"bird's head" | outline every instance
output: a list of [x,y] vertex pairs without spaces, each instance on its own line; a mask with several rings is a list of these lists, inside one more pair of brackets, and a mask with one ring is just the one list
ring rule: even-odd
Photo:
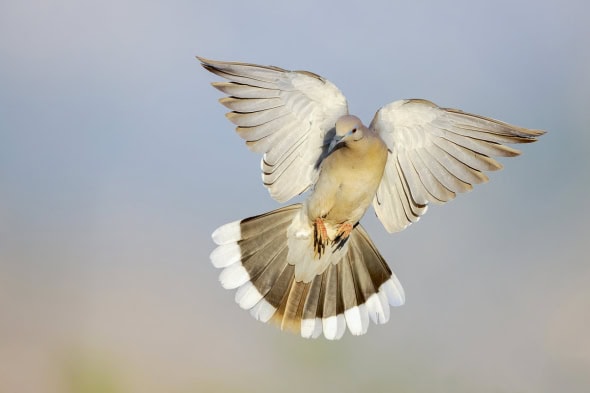
[[331,151],[340,143],[348,144],[354,141],[358,141],[363,138],[364,131],[365,127],[363,125],[361,121],[358,117],[351,115],[346,115],[341,117],[336,121],[335,128],[335,134],[330,144],[329,151]]

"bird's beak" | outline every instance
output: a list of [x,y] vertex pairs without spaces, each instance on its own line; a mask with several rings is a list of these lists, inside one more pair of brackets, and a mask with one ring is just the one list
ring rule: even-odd
[[331,153],[334,149],[340,142],[347,137],[352,135],[352,131],[349,131],[348,133],[342,136],[334,135],[333,139],[331,141],[328,149],[328,153]]
[[343,138],[343,136],[334,135],[333,139],[332,139],[328,148],[328,153],[331,153],[334,149],[338,143],[340,143]]

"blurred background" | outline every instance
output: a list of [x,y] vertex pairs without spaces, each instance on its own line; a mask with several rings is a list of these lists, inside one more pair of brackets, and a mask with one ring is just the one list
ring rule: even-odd
[[[590,95],[590,7],[587,1],[364,1],[346,5],[338,1],[112,1],[2,1],[0,8],[0,392],[44,393],[401,391],[406,392],[590,392],[590,211],[584,202],[590,192]],[[194,55],[313,71],[331,80],[349,97],[350,110],[368,123],[379,106],[401,98],[420,98],[527,127],[549,131],[538,143],[522,146],[523,156],[502,161],[506,169],[491,175],[491,181],[443,207],[433,206],[421,222],[398,234],[388,235],[370,211],[362,221],[406,289],[407,305],[393,310],[389,324],[371,327],[364,337],[345,336],[341,341],[305,340],[257,322],[233,303],[233,293],[222,289],[208,257],[214,247],[209,234],[221,224],[277,208],[260,182],[259,156],[248,151],[216,101],[222,95],[208,84],[218,79],[201,68]]]

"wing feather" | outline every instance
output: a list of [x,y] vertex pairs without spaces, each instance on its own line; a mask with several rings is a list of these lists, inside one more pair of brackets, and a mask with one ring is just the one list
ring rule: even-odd
[[279,89],[268,89],[256,86],[253,86],[245,84],[240,84],[232,82],[214,82],[210,84],[220,91],[231,97],[242,99],[250,99],[257,98],[266,99],[279,97],[280,93]]
[[223,97],[218,101],[227,108],[233,111],[238,112],[254,112],[263,110],[272,109],[284,106],[282,102],[279,98],[252,98],[240,99],[233,97]]
[[224,62],[198,58],[205,69],[228,80],[230,82],[214,82],[213,86],[230,97],[223,97],[219,102],[232,111],[227,114],[228,119],[237,126],[236,131],[243,138],[250,149],[264,155],[261,162],[263,183],[269,190],[271,196],[281,202],[286,201],[308,189],[317,180],[319,164],[326,149],[325,142],[326,136],[333,128],[337,119],[348,112],[346,99],[337,87],[327,80],[315,74],[305,71],[291,71],[271,66],[263,66],[244,63]]
[[370,127],[377,132],[386,143],[390,151],[383,177],[373,202],[377,215],[389,232],[399,231],[416,221],[426,212],[429,203],[443,203],[454,199],[457,193],[470,191],[474,185],[489,180],[484,171],[500,170],[503,166],[493,158],[518,156],[521,152],[504,144],[527,143],[536,141],[543,131],[526,129],[481,116],[467,113],[454,109],[446,109],[426,100],[400,100],[382,107],[376,114]]
[[433,174],[440,183],[449,190],[455,193],[458,192],[466,192],[472,190],[472,185],[463,181],[452,173],[452,168],[447,168],[428,149],[421,149],[417,152]]

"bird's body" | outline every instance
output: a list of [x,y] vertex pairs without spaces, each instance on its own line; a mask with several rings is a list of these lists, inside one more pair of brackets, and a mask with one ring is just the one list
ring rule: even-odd
[[[293,257],[288,260],[297,261],[295,279],[308,282],[325,270],[325,265],[339,261],[331,255],[334,251],[347,252],[347,237],[369,207],[381,180],[387,158],[387,148],[379,136],[362,125],[359,119],[350,115],[341,117],[336,123],[336,136],[339,142],[328,149],[328,154],[321,164],[318,177],[312,191],[300,209],[302,217],[294,222],[288,236],[291,241],[290,249]],[[340,127],[344,127],[341,136],[337,135]]]
[[287,206],[265,214],[223,225],[212,234],[218,246],[211,255],[213,266],[223,269],[219,279],[226,289],[237,288],[236,302],[260,321],[274,321],[283,329],[293,330],[305,337],[318,337],[322,332],[327,339],[339,339],[347,327],[353,335],[365,334],[370,318],[377,324],[389,320],[389,306],[400,306],[406,301],[403,288],[359,222],[371,203],[378,217],[389,232],[399,231],[421,218],[430,203],[444,203],[454,198],[457,193],[469,191],[472,185],[488,181],[484,171],[501,169],[501,165],[491,157],[519,155],[518,151],[503,144],[533,142],[543,133],[452,109],[441,108],[426,100],[400,100],[379,109],[369,127],[365,127],[357,117],[349,115],[345,98],[332,83],[313,73],[244,63],[221,62],[198,58],[206,69],[230,81],[212,85],[230,96],[220,101],[231,110],[227,117],[238,126],[236,130],[253,151],[264,153],[262,161],[263,182],[275,199],[282,202],[311,188],[305,203]]
[[322,218],[325,223],[335,226],[348,222],[354,225],[360,220],[371,203],[381,180],[387,158],[387,147],[378,135],[363,126],[355,116],[356,122],[350,126],[365,134],[358,140],[342,140],[323,161],[320,170],[318,179],[311,194],[306,203],[309,218],[313,221],[317,218]]

